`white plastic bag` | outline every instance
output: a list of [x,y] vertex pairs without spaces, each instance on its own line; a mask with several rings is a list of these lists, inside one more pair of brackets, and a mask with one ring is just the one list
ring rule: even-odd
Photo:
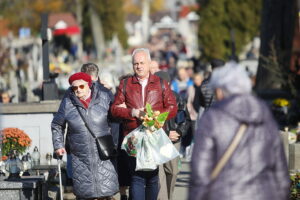
[[156,169],[157,167],[157,165],[154,159],[153,158],[150,142],[149,144],[149,138],[146,133],[143,133],[143,137],[142,137],[140,145],[140,149],[137,150],[136,162],[136,166],[135,170],[138,171],[151,171]]
[[121,147],[121,149],[125,150],[129,156],[137,157],[137,150],[140,149],[140,145],[142,141],[142,139],[144,135],[144,130],[142,126],[139,126],[124,137]]
[[121,148],[126,151],[128,155],[136,157],[136,171],[142,171],[153,170],[157,168],[157,166],[167,162],[179,156],[179,153],[166,134],[162,128],[158,130],[153,132],[151,132],[141,125],[137,128],[128,134],[123,140]]
[[179,156],[179,152],[178,151],[173,144],[169,138],[166,134],[164,130],[162,128],[152,133],[147,133],[147,135],[149,139],[149,143],[152,153],[153,158],[158,166],[165,163]]

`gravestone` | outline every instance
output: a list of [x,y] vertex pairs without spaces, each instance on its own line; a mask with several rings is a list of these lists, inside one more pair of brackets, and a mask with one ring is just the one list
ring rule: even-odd
[[289,132],[285,131],[280,131],[280,133],[283,143],[285,154],[288,164],[289,162]]
[[0,199],[7,200],[37,200],[44,199],[43,196],[43,182],[44,176],[39,176],[41,177],[36,177],[32,178],[28,177],[23,178],[23,177],[18,181],[7,181],[3,179],[0,180]]
[[290,144],[289,147],[289,169],[292,170],[300,170],[300,143],[293,143],[295,144]]

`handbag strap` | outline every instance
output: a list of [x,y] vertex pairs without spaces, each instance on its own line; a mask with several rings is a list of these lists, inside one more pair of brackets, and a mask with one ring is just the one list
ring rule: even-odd
[[94,139],[95,138],[97,137],[95,135],[88,125],[84,117],[80,111],[78,107],[79,106],[75,106],[83,121],[86,127]]
[[229,146],[226,151],[221,158],[213,170],[210,177],[212,181],[216,179],[228,161],[232,156],[233,152],[235,151],[241,140],[247,128],[247,125],[245,124],[241,124],[237,133],[233,139],[233,140]]

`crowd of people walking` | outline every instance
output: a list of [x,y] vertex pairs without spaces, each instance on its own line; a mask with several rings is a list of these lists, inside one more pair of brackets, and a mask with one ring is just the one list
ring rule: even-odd
[[[276,124],[267,106],[260,100],[251,94],[252,87],[250,79],[245,71],[235,62],[225,62],[218,59],[211,60],[212,74],[207,74],[199,63],[186,59],[184,46],[182,42],[173,38],[167,44],[166,50],[156,46],[155,39],[150,42],[151,51],[147,48],[139,48],[134,50],[132,54],[132,63],[133,73],[120,78],[120,84],[117,88],[117,93],[113,94],[98,77],[99,69],[97,65],[89,63],[83,65],[81,71],[70,76],[69,81],[70,85],[52,122],[53,144],[55,151],[58,155],[68,154],[69,174],[73,181],[73,191],[78,199],[111,199],[119,191],[121,200],[129,199],[134,200],[172,200],[176,181],[179,170],[178,165],[181,157],[191,162],[191,178],[188,199],[192,200],[227,199],[259,199],[263,200],[276,199],[288,199],[289,187],[289,178],[286,160],[282,144]],[[154,110],[162,112],[170,112],[163,128],[176,149],[180,152],[180,156],[152,170],[143,171],[136,171],[136,158],[129,155],[119,147],[124,137],[142,124],[142,118],[145,114],[145,108],[146,103],[150,104]],[[118,150],[118,156],[105,158],[101,157],[95,138],[110,136]],[[64,136],[66,127],[67,136],[65,141]],[[125,192],[129,187],[129,193]]]

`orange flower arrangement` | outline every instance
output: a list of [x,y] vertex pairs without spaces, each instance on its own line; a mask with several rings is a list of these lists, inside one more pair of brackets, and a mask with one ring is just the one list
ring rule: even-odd
[[2,156],[2,160],[5,161],[9,158],[6,156]]
[[32,141],[30,138],[24,131],[17,128],[6,128],[0,131],[3,139],[2,150],[2,154],[4,155],[8,155],[10,151],[14,149],[18,151],[20,154],[24,153],[26,149],[30,146]]

